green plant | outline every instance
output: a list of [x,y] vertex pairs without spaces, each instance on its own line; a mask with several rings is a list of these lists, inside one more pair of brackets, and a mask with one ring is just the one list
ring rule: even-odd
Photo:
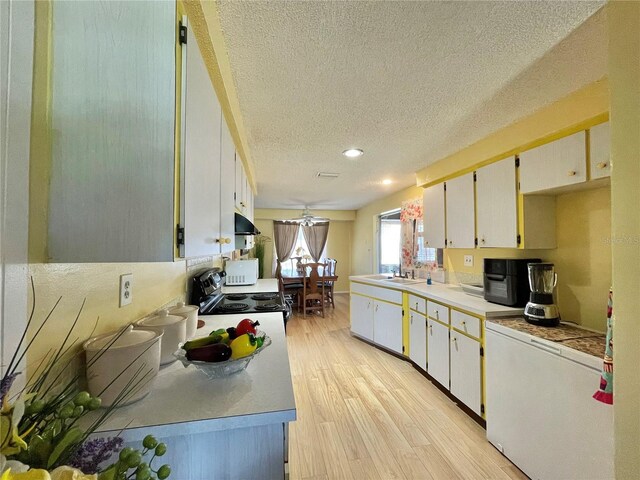
[[[85,304],[84,300],[62,343],[58,348],[48,352],[19,392],[11,393],[13,381],[23,373],[17,370],[30,348],[52,316],[62,298],[58,300],[29,340],[27,333],[33,325],[36,299],[33,278],[31,284],[33,303],[27,324],[4,374],[0,380],[0,473],[3,479],[12,477],[4,469],[5,462],[11,461],[26,469],[43,472],[52,471],[74,467],[83,469],[85,473],[98,473],[101,480],[123,480],[135,476],[145,480],[154,472],[159,480],[170,476],[170,467],[164,464],[156,471],[149,467],[154,457],[164,455],[167,445],[157,443],[153,437],[145,438],[142,451],[133,451],[142,456],[153,450],[153,457],[149,463],[136,462],[134,457],[124,465],[121,458],[103,471],[97,471],[99,464],[121,449],[124,440],[118,437],[105,439],[99,438],[89,439],[90,435],[111,416],[114,410],[138,392],[153,377],[140,366],[110,406],[102,409],[99,396],[93,396],[78,388],[80,373],[74,372],[69,376],[66,369],[74,355],[80,339],[73,336]],[[88,361],[89,366],[99,359],[127,329],[125,325],[94,358]],[[86,415],[92,415],[82,428],[78,421]],[[135,473],[127,473],[135,467]],[[123,371],[113,381],[122,375]]]
[[259,278],[264,278],[264,259],[266,248],[267,243],[271,242],[271,238],[264,235],[260,235],[255,238],[254,256],[258,259],[259,265]]

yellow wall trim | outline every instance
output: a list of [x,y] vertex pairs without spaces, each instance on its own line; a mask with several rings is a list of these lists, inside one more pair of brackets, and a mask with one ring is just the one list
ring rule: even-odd
[[477,142],[416,172],[416,185],[427,187],[469,172],[481,167],[538,146],[607,121],[609,117],[609,86],[607,78],[603,78],[532,114],[500,130]]

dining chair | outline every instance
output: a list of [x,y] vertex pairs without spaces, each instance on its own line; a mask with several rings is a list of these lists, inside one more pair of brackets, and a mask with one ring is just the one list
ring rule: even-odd
[[301,308],[305,318],[307,312],[320,311],[323,319],[325,315],[324,309],[326,297],[325,288],[323,277],[320,273],[320,267],[324,273],[327,265],[323,263],[305,263],[302,293],[299,304],[299,308]]
[[[335,308],[334,297],[334,280],[325,280],[324,283],[326,294],[327,302],[331,304],[332,308]],[[328,258],[326,260],[327,267],[325,275],[326,276],[332,277],[336,275],[337,260]]]
[[297,282],[293,284],[285,283],[282,274],[282,263],[278,258],[277,262],[276,273],[276,277],[278,281],[281,292],[286,296],[290,296],[291,300],[297,301],[303,286],[301,282]]

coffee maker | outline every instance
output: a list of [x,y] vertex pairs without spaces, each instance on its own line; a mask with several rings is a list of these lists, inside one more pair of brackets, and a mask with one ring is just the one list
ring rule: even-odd
[[528,273],[529,285],[531,290],[530,299],[525,308],[524,314],[527,322],[537,325],[552,327],[559,325],[560,317],[558,309],[554,302],[553,295],[553,291],[557,282],[557,275],[555,272],[553,263],[528,263]]

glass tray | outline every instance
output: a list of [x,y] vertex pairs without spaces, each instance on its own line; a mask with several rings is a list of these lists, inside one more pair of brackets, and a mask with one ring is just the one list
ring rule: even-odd
[[185,368],[192,365],[205,374],[208,378],[212,379],[224,377],[241,371],[246,369],[251,360],[266,348],[272,343],[270,337],[260,332],[258,336],[263,336],[264,340],[263,345],[248,356],[237,359],[232,359],[221,362],[191,361],[186,358],[186,352],[181,348],[172,354],[181,361]]

